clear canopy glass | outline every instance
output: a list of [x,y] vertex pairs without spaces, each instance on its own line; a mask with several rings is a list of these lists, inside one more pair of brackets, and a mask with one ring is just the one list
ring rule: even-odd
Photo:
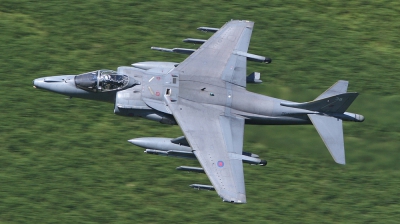
[[88,91],[95,92],[104,92],[118,90],[123,88],[127,86],[129,82],[129,77],[125,75],[120,75],[116,72],[111,70],[99,70],[75,76],[75,83],[77,87]]

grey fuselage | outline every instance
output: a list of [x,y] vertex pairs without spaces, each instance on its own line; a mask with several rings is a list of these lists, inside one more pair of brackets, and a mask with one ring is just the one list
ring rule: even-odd
[[[303,109],[282,106],[281,103],[294,103],[292,102],[283,100],[247,91],[244,87],[235,85],[217,78],[213,79],[195,75],[191,76],[190,80],[179,79],[172,76],[169,72],[178,64],[171,62],[143,62],[134,64],[133,67],[127,66],[118,67],[118,72],[113,72],[114,77],[123,76],[128,78],[123,87],[120,88],[105,90],[105,83],[101,86],[99,80],[104,72],[110,73],[110,70],[100,70],[79,75],[67,75],[38,78],[33,81],[34,87],[51,91],[72,97],[102,101],[111,102],[115,104],[114,113],[119,115],[126,116],[140,117],[166,124],[177,124],[169,109],[165,99],[166,95],[176,100],[179,98],[205,105],[210,105],[214,107],[219,107],[223,110],[228,110],[231,114],[244,117],[246,124],[263,125],[285,125],[312,124],[307,114],[311,114],[316,112]],[[86,87],[82,89],[82,83],[78,83],[84,76],[89,74],[97,74],[98,80],[93,82],[96,87],[92,87],[85,82]],[[340,115],[343,120],[353,120],[355,115],[347,113]],[[185,85],[179,85],[181,83]]]
[[[280,102],[290,102],[247,91],[245,88],[224,81],[220,79],[212,79],[193,76],[191,81],[179,80],[175,80],[175,82],[185,82],[185,88],[179,88],[179,97],[194,102],[211,105],[227,109],[233,114],[246,117],[246,124],[267,125],[304,124],[311,124],[307,115],[310,111],[299,109],[280,106]],[[158,121],[162,123],[175,124],[174,119],[164,100],[165,95],[173,94],[174,89],[169,89],[169,84],[173,82],[174,78],[168,73],[170,69],[162,69],[154,68],[147,70],[137,70],[134,77],[140,84],[128,89],[118,92],[116,96],[115,107],[115,113],[120,115],[131,116],[136,116]]]

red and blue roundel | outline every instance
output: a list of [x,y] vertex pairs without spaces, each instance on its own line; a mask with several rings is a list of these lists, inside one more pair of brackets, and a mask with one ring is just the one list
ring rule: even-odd
[[218,161],[217,164],[218,167],[222,168],[224,166],[224,162],[222,161]]

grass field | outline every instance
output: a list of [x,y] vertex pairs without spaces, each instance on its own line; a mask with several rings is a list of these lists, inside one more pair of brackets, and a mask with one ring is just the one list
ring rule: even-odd
[[[0,172],[0,223],[231,223],[235,222],[274,223],[400,223],[400,122],[400,77],[400,1],[274,1],[214,1],[204,0],[192,2],[174,0],[137,2],[119,0],[53,1],[1,0],[0,5]],[[256,21],[249,52],[270,57],[274,63],[267,65],[248,62],[248,72],[260,71],[264,82],[259,85],[249,85],[248,89],[255,92],[300,102],[312,100],[339,79],[350,80],[349,91],[360,92],[359,96],[348,111],[365,115],[366,119],[363,123],[344,123],[347,166],[336,165],[313,126],[246,126],[244,148],[268,160],[268,167],[245,166],[247,205],[223,204],[215,192],[195,191],[187,186],[194,183],[209,184],[206,175],[177,172],[174,168],[181,165],[198,166],[196,161],[145,155],[143,150],[130,144],[126,140],[139,137],[176,137],[182,134],[178,126],[168,126],[141,119],[121,117],[113,114],[113,105],[78,99],[66,100],[64,96],[33,89],[32,80],[39,77],[63,74],[76,74],[104,68],[115,69],[119,66],[141,61],[182,61],[186,56],[152,51],[150,46],[190,48],[194,46],[180,42],[185,38],[207,38],[211,35],[197,31],[198,26],[219,27],[231,19],[243,19]]]

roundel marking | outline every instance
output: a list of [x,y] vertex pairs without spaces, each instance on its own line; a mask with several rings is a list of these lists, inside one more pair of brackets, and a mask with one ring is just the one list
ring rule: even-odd
[[224,162],[222,161],[218,161],[217,164],[218,167],[222,168],[224,166]]

